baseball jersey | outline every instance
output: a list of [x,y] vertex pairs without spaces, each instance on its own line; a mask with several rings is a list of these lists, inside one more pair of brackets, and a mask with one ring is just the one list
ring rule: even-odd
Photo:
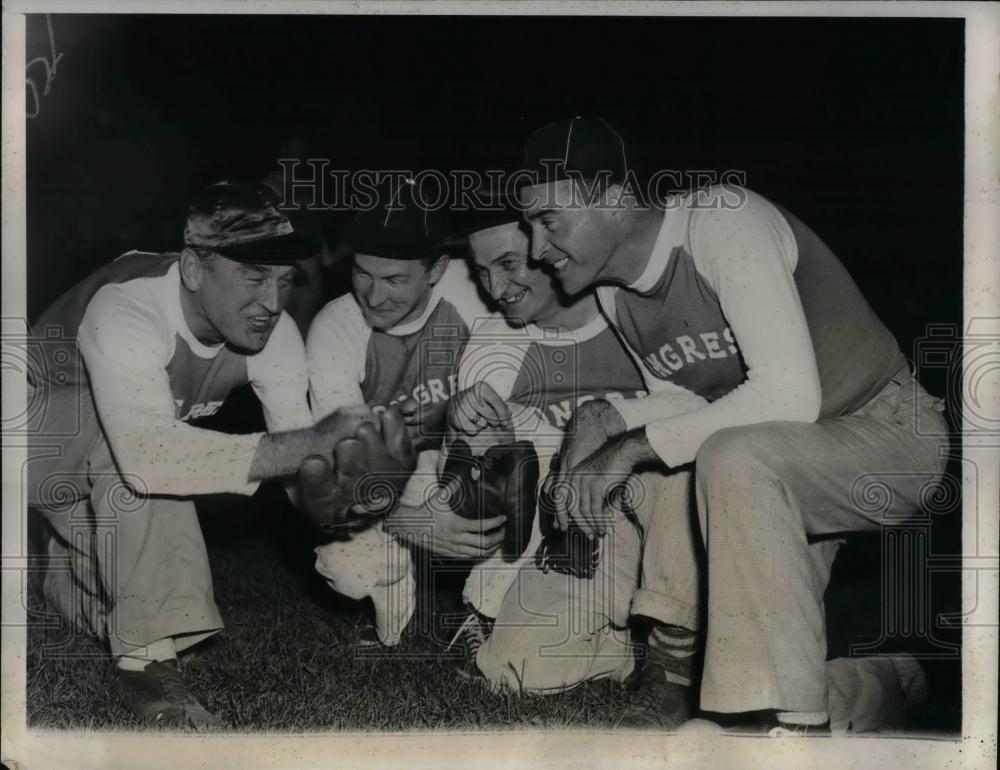
[[664,213],[662,225],[644,272],[630,287],[598,287],[598,301],[621,333],[651,392],[679,387],[703,397],[709,403],[686,415],[657,420],[651,410],[655,396],[640,409],[621,412],[630,428],[645,424],[649,444],[670,467],[693,461],[704,439],[721,428],[773,420],[806,420],[850,414],[874,396],[907,363],[895,339],[873,311],[842,264],[820,238],[794,216],[751,191],[728,187],[687,194]]
[[[585,401],[602,398],[617,402],[644,397],[647,392],[640,372],[603,316],[598,313],[588,322],[576,330],[564,330],[554,326],[528,325],[515,329],[499,318],[482,325],[472,336],[463,355],[458,378],[459,392],[473,386],[477,382],[485,382],[506,402],[529,408],[546,420],[534,429],[537,433],[549,430],[556,448],[561,443],[564,430],[576,407]],[[528,437],[537,443],[543,436]]]
[[[260,482],[248,482],[249,470],[262,433],[234,435],[193,427],[188,421],[216,413],[232,389],[249,382],[261,402],[269,431],[303,428],[313,424],[307,401],[308,381],[304,345],[294,322],[283,312],[262,351],[248,355],[222,344],[205,345],[192,334],[182,311],[178,255],[131,252],[105,266],[58,300],[35,325],[35,337],[58,336],[65,350],[80,357],[83,367],[59,355],[55,366],[37,368],[33,384],[50,399],[74,393],[97,409],[84,410],[80,429],[61,444],[57,469],[68,470],[82,461],[88,448],[103,431],[122,474],[140,481],[143,493],[187,496],[208,493],[252,493]],[[40,429],[36,442],[44,443],[58,433],[51,425]]]
[[347,294],[327,304],[314,319],[307,337],[311,405],[318,420],[343,406],[368,405],[378,412],[413,397],[422,407],[424,430],[439,430],[443,425],[448,402],[455,393],[459,355],[475,323],[493,315],[481,298],[464,262],[453,259],[432,291],[426,307],[418,318],[384,331],[375,330],[368,324],[354,295]]

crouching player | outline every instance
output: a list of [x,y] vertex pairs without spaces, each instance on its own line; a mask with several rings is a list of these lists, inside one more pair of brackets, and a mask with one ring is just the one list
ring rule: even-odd
[[[420,490],[433,480],[448,401],[454,392],[459,355],[473,325],[490,314],[463,262],[453,262],[439,249],[447,230],[443,215],[424,206],[418,189],[404,181],[381,188],[376,207],[358,213],[344,237],[352,249],[352,292],[328,303],[315,318],[308,334],[307,347],[313,413],[319,419],[340,409],[367,406],[379,413],[392,406],[401,406],[421,450],[418,469],[401,502],[420,501]],[[374,605],[376,638],[366,632],[361,645],[397,645],[414,611],[416,586],[409,552],[376,516],[366,516],[316,549],[316,568],[334,590],[356,599],[370,597]],[[443,514],[425,544],[442,555],[451,556],[458,540],[473,555],[483,555],[496,543],[480,538],[480,524]],[[372,492],[382,487],[384,479],[369,477]]]
[[[645,465],[630,475],[606,535],[590,549],[572,524],[564,559],[559,535],[550,531],[542,540],[539,531],[520,560],[496,552],[472,570],[464,592],[471,611],[460,634],[488,683],[524,692],[559,693],[590,679],[628,677],[636,663],[626,625],[630,614],[652,614],[659,605],[682,606],[670,597],[699,589],[700,585],[678,585],[678,576],[701,573],[692,471]],[[546,269],[526,263],[527,236],[519,227],[510,222],[471,233],[470,250],[481,282],[501,305],[513,328],[478,329],[468,342],[459,370],[459,392],[449,409],[455,433],[481,448],[516,437],[532,439],[544,471],[571,468],[626,429],[621,413],[643,412],[646,399],[628,398],[645,393],[630,359],[587,293],[571,301],[558,292]],[[922,675],[911,657],[867,659],[862,666],[838,659],[826,666],[832,716],[837,724],[853,723],[857,729],[883,729],[902,723],[902,706],[920,697]],[[691,677],[696,647],[683,637],[671,640],[671,653],[656,660],[664,676]],[[649,406],[681,415],[705,406],[704,398],[680,389]],[[556,497],[566,490],[548,483],[548,491]],[[540,505],[539,522],[547,515]],[[906,670],[915,673],[902,682]]]
[[[77,628],[107,639],[115,664],[115,689],[140,719],[166,726],[213,727],[219,720],[199,703],[182,677],[177,654],[223,629],[214,599],[208,559],[192,496],[215,493],[252,494],[262,480],[293,475],[305,457],[316,455],[310,473],[323,494],[306,496],[311,506],[337,503],[338,490],[328,458],[336,444],[373,417],[369,410],[339,411],[314,426],[308,407],[305,351],[298,330],[283,309],[301,251],[288,219],[274,207],[265,189],[222,183],[202,191],[188,211],[184,250],[178,254],[129,253],[102,268],[54,302],[33,327],[43,354],[29,374],[29,398],[42,407],[34,411],[29,456],[29,505],[43,513],[51,528],[44,590],[47,601]],[[191,426],[189,420],[216,412],[233,388],[249,382],[262,403],[269,433],[230,435]],[[341,488],[350,488],[350,480],[339,478]]]
[[[543,483],[550,470],[603,443],[608,436],[598,416],[609,403],[641,397],[646,393],[639,372],[600,312],[592,293],[568,299],[546,269],[528,263],[529,238],[515,212],[469,233],[469,252],[480,282],[500,306],[508,322],[479,327],[468,342],[459,370],[459,392],[449,409],[449,447],[462,438],[480,454],[489,446],[527,438],[536,448]],[[463,591],[469,613],[457,636],[492,686],[508,685],[520,690],[558,693],[588,679],[607,677],[622,679],[632,672],[634,660],[626,624],[640,575],[641,533],[646,526],[673,527],[677,560],[695,560],[688,476],[653,474],[660,477],[651,483],[647,473],[635,476],[609,536],[592,548],[576,532],[569,542],[546,526],[546,511],[539,509],[529,546],[520,556],[496,551],[473,568]],[[677,412],[694,409],[705,403],[698,396],[681,392],[677,398]],[[573,447],[563,446],[567,431],[576,438]]]

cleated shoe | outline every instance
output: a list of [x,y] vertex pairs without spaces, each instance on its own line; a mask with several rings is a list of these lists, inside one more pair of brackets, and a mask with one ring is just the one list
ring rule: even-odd
[[199,731],[211,730],[220,726],[220,719],[206,710],[192,694],[180,671],[176,660],[150,662],[142,671],[116,670],[113,689],[121,701],[126,705],[143,721],[156,726],[185,728],[192,727]]
[[446,652],[457,646],[464,651],[466,658],[474,660],[481,646],[485,643],[492,631],[493,622],[488,618],[469,606],[467,606],[468,614],[446,648]]
[[616,727],[635,729],[655,729],[673,731],[692,718],[692,687],[668,680],[666,668],[655,660],[648,659],[635,676],[633,693],[629,705],[616,722]]

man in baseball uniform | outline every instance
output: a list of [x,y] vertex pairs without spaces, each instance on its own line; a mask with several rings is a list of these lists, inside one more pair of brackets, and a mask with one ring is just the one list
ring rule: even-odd
[[[468,341],[458,372],[458,393],[449,409],[450,439],[460,438],[475,445],[479,454],[488,446],[515,440],[529,440],[536,451],[542,478],[548,473],[577,405],[591,399],[633,399],[646,394],[639,372],[604,319],[591,292],[572,299],[559,291],[549,271],[528,263],[528,235],[515,208],[480,216],[467,232],[470,258],[480,284],[500,307],[504,317],[479,326]],[[531,539],[524,553],[495,552],[473,566],[462,593],[468,613],[456,636],[492,686],[507,682],[507,667],[514,638],[537,650],[541,627],[548,638],[560,637],[567,642],[546,661],[532,660],[516,670],[522,689],[549,691],[551,681],[573,682],[631,671],[632,657],[624,627],[635,582],[639,549],[637,527],[622,516],[615,529],[620,551],[602,560],[599,575],[590,583],[558,571],[544,572],[534,562],[543,540],[536,515]]]
[[[29,375],[29,399],[39,407],[33,411],[29,472],[29,505],[42,512],[51,526],[50,561],[44,584],[47,600],[78,628],[105,637],[116,662],[116,689],[139,717],[159,724],[209,728],[218,722],[190,692],[177,666],[177,653],[218,632],[224,626],[213,598],[210,568],[192,496],[215,493],[252,494],[262,480],[293,475],[306,456],[329,457],[336,441],[351,436],[370,412],[338,413],[314,426],[307,404],[307,376],[304,346],[294,323],[282,310],[302,249],[287,218],[274,207],[263,187],[220,183],[200,192],[188,212],[182,252],[169,254],[130,252],[102,268],[55,301],[32,330],[41,353]],[[232,389],[249,382],[262,403],[269,433],[231,435],[194,427],[189,421],[216,412]]]
[[[518,195],[532,236],[532,257],[547,263],[570,295],[597,284],[598,300],[643,372],[650,397],[607,406],[600,417],[609,437],[595,450],[575,451],[570,436],[558,480],[572,491],[558,514],[598,537],[606,531],[608,492],[629,478],[637,464],[657,463],[673,474],[692,467],[698,519],[708,561],[707,617],[698,612],[701,586],[689,563],[669,560],[669,531],[646,531],[642,585],[631,612],[654,619],[647,656],[625,724],[674,728],[690,717],[698,634],[706,634],[700,705],[703,710],[728,713],[765,712],[767,726],[779,731],[829,731],[830,699],[825,668],[826,642],[822,601],[840,532],[877,528],[885,515],[897,519],[917,510],[921,496],[944,472],[942,403],[918,386],[897,344],[830,249],[795,216],[748,189],[722,186],[679,196],[657,209],[644,203],[629,184],[628,148],[621,135],[600,118],[577,118],[539,128],[526,143],[526,168],[538,174]],[[873,511],[858,503],[856,481],[875,473],[892,493],[884,510]],[[680,390],[694,392],[705,405],[680,415],[656,409]],[[646,565],[662,571],[662,582],[649,584]],[[917,435],[917,419],[930,430]]]
[[[684,496],[691,501],[690,473],[665,474],[653,467],[629,478],[630,509],[616,508],[607,536],[599,540],[591,575],[551,560],[549,538],[540,543],[537,522],[533,539],[521,557],[495,552],[472,568],[463,593],[470,611],[457,635],[491,686],[545,694],[563,692],[587,680],[609,677],[622,680],[634,670],[634,648],[626,625],[644,565],[647,586],[661,574],[641,561],[643,533],[667,522],[675,535],[660,545],[670,549],[667,559],[681,564],[695,558],[695,546],[686,523],[691,508],[675,503]],[[501,306],[508,323],[481,325],[468,341],[459,370],[459,392],[449,408],[453,434],[483,446],[513,438],[530,440],[536,449],[544,478],[567,432],[578,445],[600,446],[605,429],[593,409],[646,395],[636,367],[599,312],[593,294],[586,292],[570,299],[557,290],[547,269],[528,266],[528,236],[512,215],[493,214],[468,235],[470,253],[481,284]],[[871,658],[860,668],[840,659],[827,665],[832,721],[841,726],[853,723],[856,730],[890,729],[900,725],[906,700],[918,697],[917,688],[899,683],[895,668],[914,669],[914,663],[903,656]],[[708,403],[688,390],[661,397],[659,410],[682,414]]]
[[[463,261],[452,262],[440,249],[448,228],[442,212],[428,209],[416,184],[396,181],[381,188],[375,206],[358,212],[344,237],[353,250],[352,292],[328,303],[315,317],[306,340],[313,414],[319,419],[338,409],[366,405],[378,413],[393,405],[403,408],[420,451],[417,470],[400,503],[420,504],[427,486],[433,483],[448,402],[455,393],[459,356],[473,326],[491,315]],[[383,521],[376,517],[369,523],[317,548],[317,569],[335,590],[353,598],[372,597],[379,643],[396,645],[414,610],[415,582],[408,550],[385,530]],[[427,533],[431,539],[425,545],[442,556],[486,554],[500,543],[496,533],[483,537],[481,524],[441,511],[442,519]]]

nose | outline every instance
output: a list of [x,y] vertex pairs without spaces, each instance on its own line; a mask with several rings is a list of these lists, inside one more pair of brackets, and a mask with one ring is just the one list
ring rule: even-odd
[[371,286],[368,291],[366,297],[366,301],[369,306],[373,308],[379,306],[386,298],[386,291],[379,281],[373,281]]
[[498,269],[493,268],[489,270],[488,279],[488,290],[491,297],[497,302],[503,296],[509,283],[504,276],[502,272]]
[[531,228],[531,250],[530,255],[532,260],[537,261],[542,260],[549,247],[549,244],[545,228],[541,223],[533,222]]
[[270,313],[274,314],[280,311],[282,304],[282,291],[276,279],[264,281],[258,298],[261,305]]

